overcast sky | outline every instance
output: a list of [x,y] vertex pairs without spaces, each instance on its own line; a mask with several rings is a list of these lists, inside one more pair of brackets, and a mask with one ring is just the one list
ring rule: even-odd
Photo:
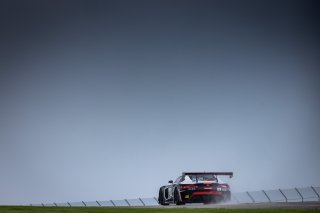
[[20,204],[90,200],[103,200],[157,196],[159,187],[176,178],[184,171],[234,171],[234,177],[230,181],[234,192],[319,185],[320,140],[320,56],[319,5],[317,1],[165,1],[53,1],[0,1],[0,204]]

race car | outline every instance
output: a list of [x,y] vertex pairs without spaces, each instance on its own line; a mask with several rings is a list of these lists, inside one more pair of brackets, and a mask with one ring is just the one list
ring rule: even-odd
[[233,172],[183,172],[174,182],[170,180],[167,185],[160,187],[158,200],[159,204],[164,205],[174,204],[179,205],[183,205],[186,203],[203,203],[207,204],[210,203],[225,202],[231,200],[231,193],[230,188],[228,184],[221,181],[221,180],[218,176],[222,175],[226,175],[231,178],[233,176]]

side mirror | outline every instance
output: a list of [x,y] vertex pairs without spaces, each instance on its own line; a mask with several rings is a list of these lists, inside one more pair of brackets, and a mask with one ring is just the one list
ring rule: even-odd
[[169,180],[168,183],[172,184],[173,182],[173,180]]

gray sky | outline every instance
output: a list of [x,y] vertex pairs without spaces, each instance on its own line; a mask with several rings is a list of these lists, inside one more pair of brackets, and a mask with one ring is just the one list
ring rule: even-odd
[[177,177],[182,171],[234,171],[234,178],[229,180],[235,192],[253,190],[319,185],[320,142],[319,63],[319,4],[315,1],[201,1],[106,1],[0,1],[0,158],[0,204],[19,204],[89,200],[102,200],[156,196],[160,186]]

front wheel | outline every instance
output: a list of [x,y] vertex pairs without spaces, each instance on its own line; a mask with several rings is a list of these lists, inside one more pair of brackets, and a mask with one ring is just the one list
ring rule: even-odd
[[169,204],[164,202],[163,190],[161,189],[160,188],[159,193],[158,201],[160,205],[169,205]]

